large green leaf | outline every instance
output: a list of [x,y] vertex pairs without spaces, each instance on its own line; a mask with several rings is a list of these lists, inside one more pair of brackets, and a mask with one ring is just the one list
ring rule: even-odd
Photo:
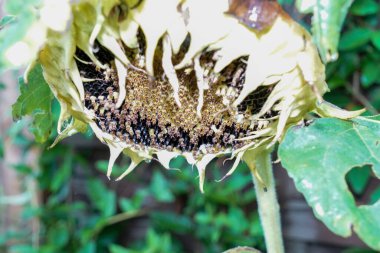
[[331,118],[319,119],[307,127],[294,127],[289,130],[279,149],[279,155],[283,165],[295,182],[297,188],[305,197],[317,217],[325,223],[328,228],[339,235],[347,237],[351,235],[351,227],[362,240],[374,249],[380,250],[380,200],[372,205],[366,205],[356,206],[354,197],[349,190],[344,177],[352,168],[367,165],[371,166],[376,176],[380,178],[380,120],[380,116],[376,117],[359,117],[350,121],[345,121]]
[[322,58],[324,62],[336,61],[338,54],[337,50],[341,29],[347,14],[348,10],[354,0],[327,0],[323,1],[311,0],[297,0],[297,8],[302,12],[307,13],[313,11],[312,26],[313,36],[319,49]]
[[22,78],[19,79],[20,89],[20,93],[21,93],[16,102],[12,107],[13,118],[17,120],[26,115],[32,116],[33,120],[32,125],[30,129],[38,142],[45,142],[49,136],[52,126],[52,120],[51,105],[54,97],[48,85],[44,79],[42,73],[42,69],[40,65],[36,65],[31,71],[28,76],[28,83],[26,84]]

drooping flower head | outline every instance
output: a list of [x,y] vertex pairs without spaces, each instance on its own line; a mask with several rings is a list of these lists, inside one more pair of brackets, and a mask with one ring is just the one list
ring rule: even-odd
[[[89,124],[97,137],[111,149],[108,177],[116,158],[122,153],[130,155],[132,162],[120,179],[130,172],[142,161],[156,157],[167,169],[171,159],[180,154],[199,169],[200,185],[202,191],[206,165],[214,158],[228,154],[237,159],[228,174],[232,173],[241,159],[248,162],[254,159],[258,150],[268,148],[281,138],[288,127],[302,120],[307,113],[314,110],[327,111],[316,107],[317,102],[323,105],[321,97],[327,90],[323,65],[307,31],[289,17],[275,1],[263,0],[201,0],[141,0],[78,0],[71,3],[64,1],[69,10],[69,19],[58,20],[53,16],[42,24],[54,24],[54,28],[45,25],[46,40],[40,46],[36,60],[42,65],[45,78],[61,106],[57,141],[82,130]],[[50,6],[55,1],[46,1],[41,12]]]

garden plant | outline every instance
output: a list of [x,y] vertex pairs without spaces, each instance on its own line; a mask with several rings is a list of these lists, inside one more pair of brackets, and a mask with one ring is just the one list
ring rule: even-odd
[[[192,166],[198,173],[200,191],[193,199],[206,198],[200,202],[206,206],[209,199],[223,193],[233,194],[233,190],[216,186],[226,181],[236,182],[235,189],[241,189],[249,184],[250,176],[239,172],[242,167],[248,167],[256,191],[242,195],[240,201],[247,203],[256,198],[265,246],[246,238],[237,242],[230,241],[225,245],[242,246],[225,252],[258,252],[252,246],[271,253],[285,252],[272,164],[280,161],[318,218],[335,234],[346,237],[354,233],[370,248],[380,251],[380,203],[375,194],[371,204],[358,205],[350,188],[359,189],[357,181],[347,183],[347,176],[353,168],[360,177],[380,177],[380,119],[376,109],[380,94],[374,85],[380,78],[377,64],[380,60],[380,5],[374,1],[355,0],[298,1],[294,4],[298,14],[298,19],[282,8],[291,6],[292,1],[254,0],[80,0],[76,1],[60,0],[12,0],[5,3],[6,15],[0,21],[0,69],[26,67],[24,75],[19,78],[20,95],[11,109],[15,121],[27,115],[32,117],[30,129],[38,143],[44,143],[41,163],[47,169],[36,174],[26,166],[15,166],[20,173],[36,178],[40,185],[52,193],[46,210],[40,209],[39,217],[46,221],[46,231],[53,230],[47,239],[52,244],[40,247],[41,252],[176,252],[180,250],[167,234],[162,238],[153,230],[148,231],[146,250],[129,250],[116,245],[106,248],[107,237],[101,237],[102,231],[121,221],[142,215],[141,203],[144,196],[151,194],[159,201],[169,202],[174,198],[161,172],[154,173],[151,191],[141,190],[130,199],[116,199],[116,195],[95,178],[89,181],[90,197],[99,214],[94,230],[90,225],[79,231],[84,237],[79,241],[71,242],[64,219],[65,215],[73,217],[84,209],[83,202],[61,208],[58,204],[67,193],[61,191],[72,175],[74,161],[86,164],[86,159],[70,151],[61,141],[77,133],[93,135],[109,148],[109,161],[97,164],[110,180],[123,181],[132,176],[131,172],[146,162],[158,161],[171,174],[178,168],[184,174],[172,180],[173,185],[183,183],[195,176],[188,172]],[[356,97],[357,105],[350,105],[333,92],[346,85],[351,75],[360,79],[364,89],[372,92],[371,102],[362,94]],[[219,182],[206,182],[206,167],[216,158],[233,161],[225,175],[217,174]],[[184,217],[172,220],[163,213],[155,213],[156,219],[185,231],[191,230],[191,220]],[[340,36],[348,12],[358,18],[363,27],[357,27],[354,19]],[[57,172],[52,169],[52,156],[59,156],[65,167]],[[25,252],[37,252],[38,237],[30,246],[23,245]],[[363,67],[349,50],[362,50]],[[222,237],[216,233],[213,240],[202,234],[195,235],[210,243],[218,241]],[[251,235],[259,233],[247,221],[243,228]],[[114,162],[125,157],[129,158],[128,166],[122,168]],[[243,212],[229,204],[227,197],[224,204],[238,216]],[[117,215],[114,207],[117,201],[125,212]],[[208,245],[210,252],[228,250]],[[207,215],[195,214],[196,219],[207,221]],[[211,193],[204,184],[216,185]],[[34,143],[23,139],[25,147]],[[224,221],[233,227],[237,224],[232,221]],[[175,191],[180,192],[186,185],[177,187]],[[188,213],[196,212],[189,207]]]

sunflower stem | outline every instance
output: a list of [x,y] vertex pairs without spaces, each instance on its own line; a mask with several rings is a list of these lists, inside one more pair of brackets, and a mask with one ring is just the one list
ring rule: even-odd
[[[273,171],[270,153],[270,151],[266,151],[257,157],[254,167],[250,166],[250,168],[253,179],[258,205],[258,209],[262,226],[263,228],[266,246],[268,253],[284,253],[284,246],[282,237],[280,217],[279,202],[278,204],[275,188],[275,183],[273,175]],[[262,180],[258,179],[255,174],[258,170],[265,180],[265,186]]]

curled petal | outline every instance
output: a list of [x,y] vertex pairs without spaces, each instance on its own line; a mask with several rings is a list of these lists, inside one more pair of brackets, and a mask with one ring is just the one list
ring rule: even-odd
[[213,154],[207,154],[198,161],[195,164],[197,168],[199,176],[199,184],[200,190],[203,194],[204,192],[204,188],[205,172],[206,166],[217,156]]
[[109,145],[110,152],[109,165],[108,163],[107,176],[109,180],[112,172],[112,170],[113,166],[116,160],[122,152],[123,150],[124,149],[118,146],[115,146]]
[[244,153],[242,152],[240,153],[238,153],[236,157],[233,165],[230,170],[229,170],[225,176],[219,180],[218,181],[218,182],[222,181],[226,178],[233,174],[236,169],[238,166],[241,160]]

